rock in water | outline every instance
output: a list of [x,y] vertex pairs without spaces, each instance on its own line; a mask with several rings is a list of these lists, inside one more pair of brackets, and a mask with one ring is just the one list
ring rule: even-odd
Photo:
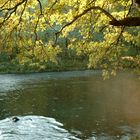
[[19,121],[19,118],[15,116],[13,118],[12,116],[12,121],[15,122]]

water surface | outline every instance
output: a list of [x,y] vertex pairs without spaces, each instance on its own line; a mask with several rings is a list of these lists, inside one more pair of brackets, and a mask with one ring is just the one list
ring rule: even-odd
[[120,72],[116,77],[112,77],[108,80],[103,80],[99,71],[76,71],[72,72],[66,72],[26,74],[22,74],[18,75],[12,74],[0,75],[0,120],[16,115],[21,116],[34,115],[39,116],[50,117],[55,119],[63,124],[63,128],[68,131],[76,137],[84,140],[113,140],[117,139],[128,140],[135,134],[140,135],[140,82],[138,79],[138,77],[130,72]]

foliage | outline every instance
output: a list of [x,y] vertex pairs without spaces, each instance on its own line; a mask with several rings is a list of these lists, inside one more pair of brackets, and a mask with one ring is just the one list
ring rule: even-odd
[[[140,65],[140,26],[126,27],[124,22],[124,26],[116,26],[110,25],[112,22],[121,21],[125,18],[125,22],[130,17],[140,17],[139,11],[132,0],[117,0],[119,1],[111,0],[75,0],[71,1],[67,0],[18,0],[14,1],[8,0],[0,0],[0,48],[2,53],[6,53],[8,57],[10,62],[17,62],[23,65],[29,64],[30,65],[41,65],[42,69],[47,69],[41,64],[45,63],[46,64],[51,61],[56,64],[58,63],[58,57],[61,52],[73,50],[76,51],[78,56],[83,55],[89,58],[88,68],[100,68],[104,69],[103,76],[108,75],[106,70],[109,69],[114,76],[115,70],[124,68],[124,66],[139,69]],[[59,43],[66,38],[67,42]]]

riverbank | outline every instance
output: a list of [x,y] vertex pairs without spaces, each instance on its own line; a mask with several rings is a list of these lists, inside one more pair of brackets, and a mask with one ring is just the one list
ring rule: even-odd
[[[2,62],[0,64],[0,73],[2,74],[6,74],[8,73],[13,74],[36,73],[49,72],[53,72],[70,71],[79,71],[84,70],[88,70],[92,69],[88,67],[88,59],[80,59],[71,58],[67,59],[60,59],[62,60],[57,62],[59,63],[48,62],[44,62],[40,63],[40,62],[29,63],[21,64],[22,63]],[[121,66],[118,66],[118,70],[128,70],[128,69],[135,72],[138,75],[140,75],[140,69],[137,68],[137,70],[133,65],[126,63],[121,63]],[[107,76],[107,77],[114,71],[116,73],[113,69],[114,68],[109,68],[111,69],[106,69],[103,75],[104,76],[108,75]],[[94,70],[100,70],[105,68],[97,67],[99,68],[94,68]],[[119,68],[120,67],[122,68]]]
[[0,72],[1,74],[12,73],[10,74],[15,73],[28,73],[45,72],[51,72],[68,71],[81,70],[85,70],[89,69],[87,65],[88,65],[88,61],[86,60],[80,61],[82,60],[72,60],[68,59],[70,60],[62,60],[61,63],[56,64],[51,62],[45,63],[25,63],[27,64],[14,63],[6,62],[0,63]]

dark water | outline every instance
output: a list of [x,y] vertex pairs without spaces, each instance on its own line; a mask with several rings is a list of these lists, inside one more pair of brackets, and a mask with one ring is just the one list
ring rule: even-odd
[[46,73],[34,74],[10,75],[0,75],[0,120],[16,115],[21,116],[32,115],[49,117],[54,118],[59,122],[61,122],[64,126],[62,127],[70,133],[83,140],[113,140],[117,139],[128,140],[135,135],[140,135],[140,80],[138,80],[138,77],[130,72],[123,72],[119,73],[116,77],[112,77],[108,80],[103,80],[99,71],[76,71],[74,72]]

